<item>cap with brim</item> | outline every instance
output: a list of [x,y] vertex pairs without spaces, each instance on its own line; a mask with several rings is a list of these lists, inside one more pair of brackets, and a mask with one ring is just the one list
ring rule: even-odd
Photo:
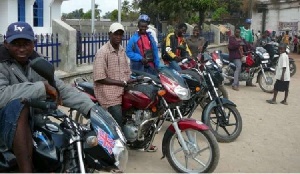
[[7,29],[6,36],[6,41],[9,43],[16,39],[23,39],[34,40],[34,33],[32,28],[28,23],[24,22],[16,22],[11,24],[10,24]]
[[124,32],[125,31],[123,25],[119,23],[115,23],[111,24],[111,25],[109,29],[110,30],[108,31],[113,33],[119,30],[123,31]]

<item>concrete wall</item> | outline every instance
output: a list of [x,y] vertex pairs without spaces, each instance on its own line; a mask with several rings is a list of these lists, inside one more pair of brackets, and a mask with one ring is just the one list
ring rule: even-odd
[[59,70],[62,70],[68,72],[74,72],[77,66],[76,63],[76,30],[62,21],[57,19],[52,21],[52,32],[54,33],[58,33],[59,35],[58,40],[61,45],[59,48],[59,54],[61,61],[59,64]]
[[[268,10],[266,16],[266,25],[265,29],[271,30],[272,31],[276,31],[277,35],[279,32],[279,22],[298,22],[298,32],[300,29],[300,3],[298,2],[288,2],[280,3],[275,5],[268,2],[266,2]],[[252,16],[252,20],[253,22],[251,26],[251,27],[256,34],[259,29],[261,32],[262,28],[262,13],[258,13],[257,11],[253,11]]]

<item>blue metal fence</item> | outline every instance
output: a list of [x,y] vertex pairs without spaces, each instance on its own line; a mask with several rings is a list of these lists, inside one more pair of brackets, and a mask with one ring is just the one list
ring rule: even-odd
[[[77,36],[77,61],[76,59],[77,64],[91,63],[94,61],[94,57],[98,49],[105,44],[109,40],[109,36],[108,33],[97,33],[93,34],[89,33],[82,33],[84,34],[78,33]],[[133,33],[126,33],[123,38],[122,40],[122,44],[125,49],[127,44],[127,43]]]

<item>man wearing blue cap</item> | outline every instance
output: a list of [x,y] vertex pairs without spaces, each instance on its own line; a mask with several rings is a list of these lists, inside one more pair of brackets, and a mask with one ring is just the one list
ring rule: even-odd
[[29,120],[37,118],[34,117],[30,118],[30,111],[32,111],[27,104],[24,104],[21,100],[22,98],[37,99],[42,101],[49,97],[61,104],[63,101],[64,106],[75,108],[86,116],[94,105],[94,104],[85,94],[79,93],[76,89],[66,85],[62,81],[55,77],[55,82],[60,94],[62,101],[58,97],[58,91],[46,81],[29,66],[30,61],[41,56],[36,52],[34,50],[34,33],[32,28],[27,22],[15,22],[8,26],[4,43],[0,48],[0,130],[0,148],[3,146],[13,151],[19,168],[19,172],[31,173],[33,170],[32,155],[33,147],[33,143]]

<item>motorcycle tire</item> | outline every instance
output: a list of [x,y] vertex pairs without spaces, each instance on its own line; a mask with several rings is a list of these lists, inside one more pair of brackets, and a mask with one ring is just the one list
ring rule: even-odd
[[269,93],[273,93],[274,85],[276,80],[275,79],[275,72],[273,71],[265,71],[265,74],[268,82],[266,82],[262,73],[260,74],[259,74],[258,78],[258,82],[261,89],[265,92]]
[[[229,99],[228,92],[225,87],[224,85],[220,85],[217,90],[218,94],[220,98],[225,98]],[[199,105],[200,105],[203,110],[204,108],[207,104],[208,103],[211,101],[208,95],[207,95],[205,100],[200,101]]]
[[295,62],[291,62],[289,63],[290,69],[290,77],[292,77],[296,72],[296,66]]
[[[218,144],[214,136],[210,130],[201,131],[193,129],[185,129],[187,130],[182,130],[182,134],[184,139],[192,154],[185,154],[179,141],[176,133],[171,131],[166,134],[166,156],[168,161],[174,170],[180,173],[210,173],[214,171],[218,163],[220,155],[219,148]],[[204,160],[205,156],[207,158],[205,162]],[[196,145],[195,140],[198,140]],[[190,166],[193,168],[189,169],[189,167]],[[191,137],[191,133],[194,135]],[[190,163],[186,165],[186,162]],[[197,162],[199,161],[204,163]],[[191,139],[193,136],[193,140]],[[196,157],[193,155],[197,155]]]
[[[210,111],[209,110],[209,115],[206,120],[202,120],[210,129],[216,138],[218,142],[222,142],[227,143],[232,142],[239,137],[240,134],[242,130],[242,119],[240,114],[236,107],[232,105],[226,104],[224,104],[223,106],[226,114],[225,119],[226,117],[226,119],[225,123],[220,117],[222,116],[217,116],[217,114],[219,115],[222,113],[220,109],[222,108],[219,106],[212,107]],[[235,129],[230,127],[235,126]],[[234,120],[230,118],[231,117],[235,118],[234,119]]]

